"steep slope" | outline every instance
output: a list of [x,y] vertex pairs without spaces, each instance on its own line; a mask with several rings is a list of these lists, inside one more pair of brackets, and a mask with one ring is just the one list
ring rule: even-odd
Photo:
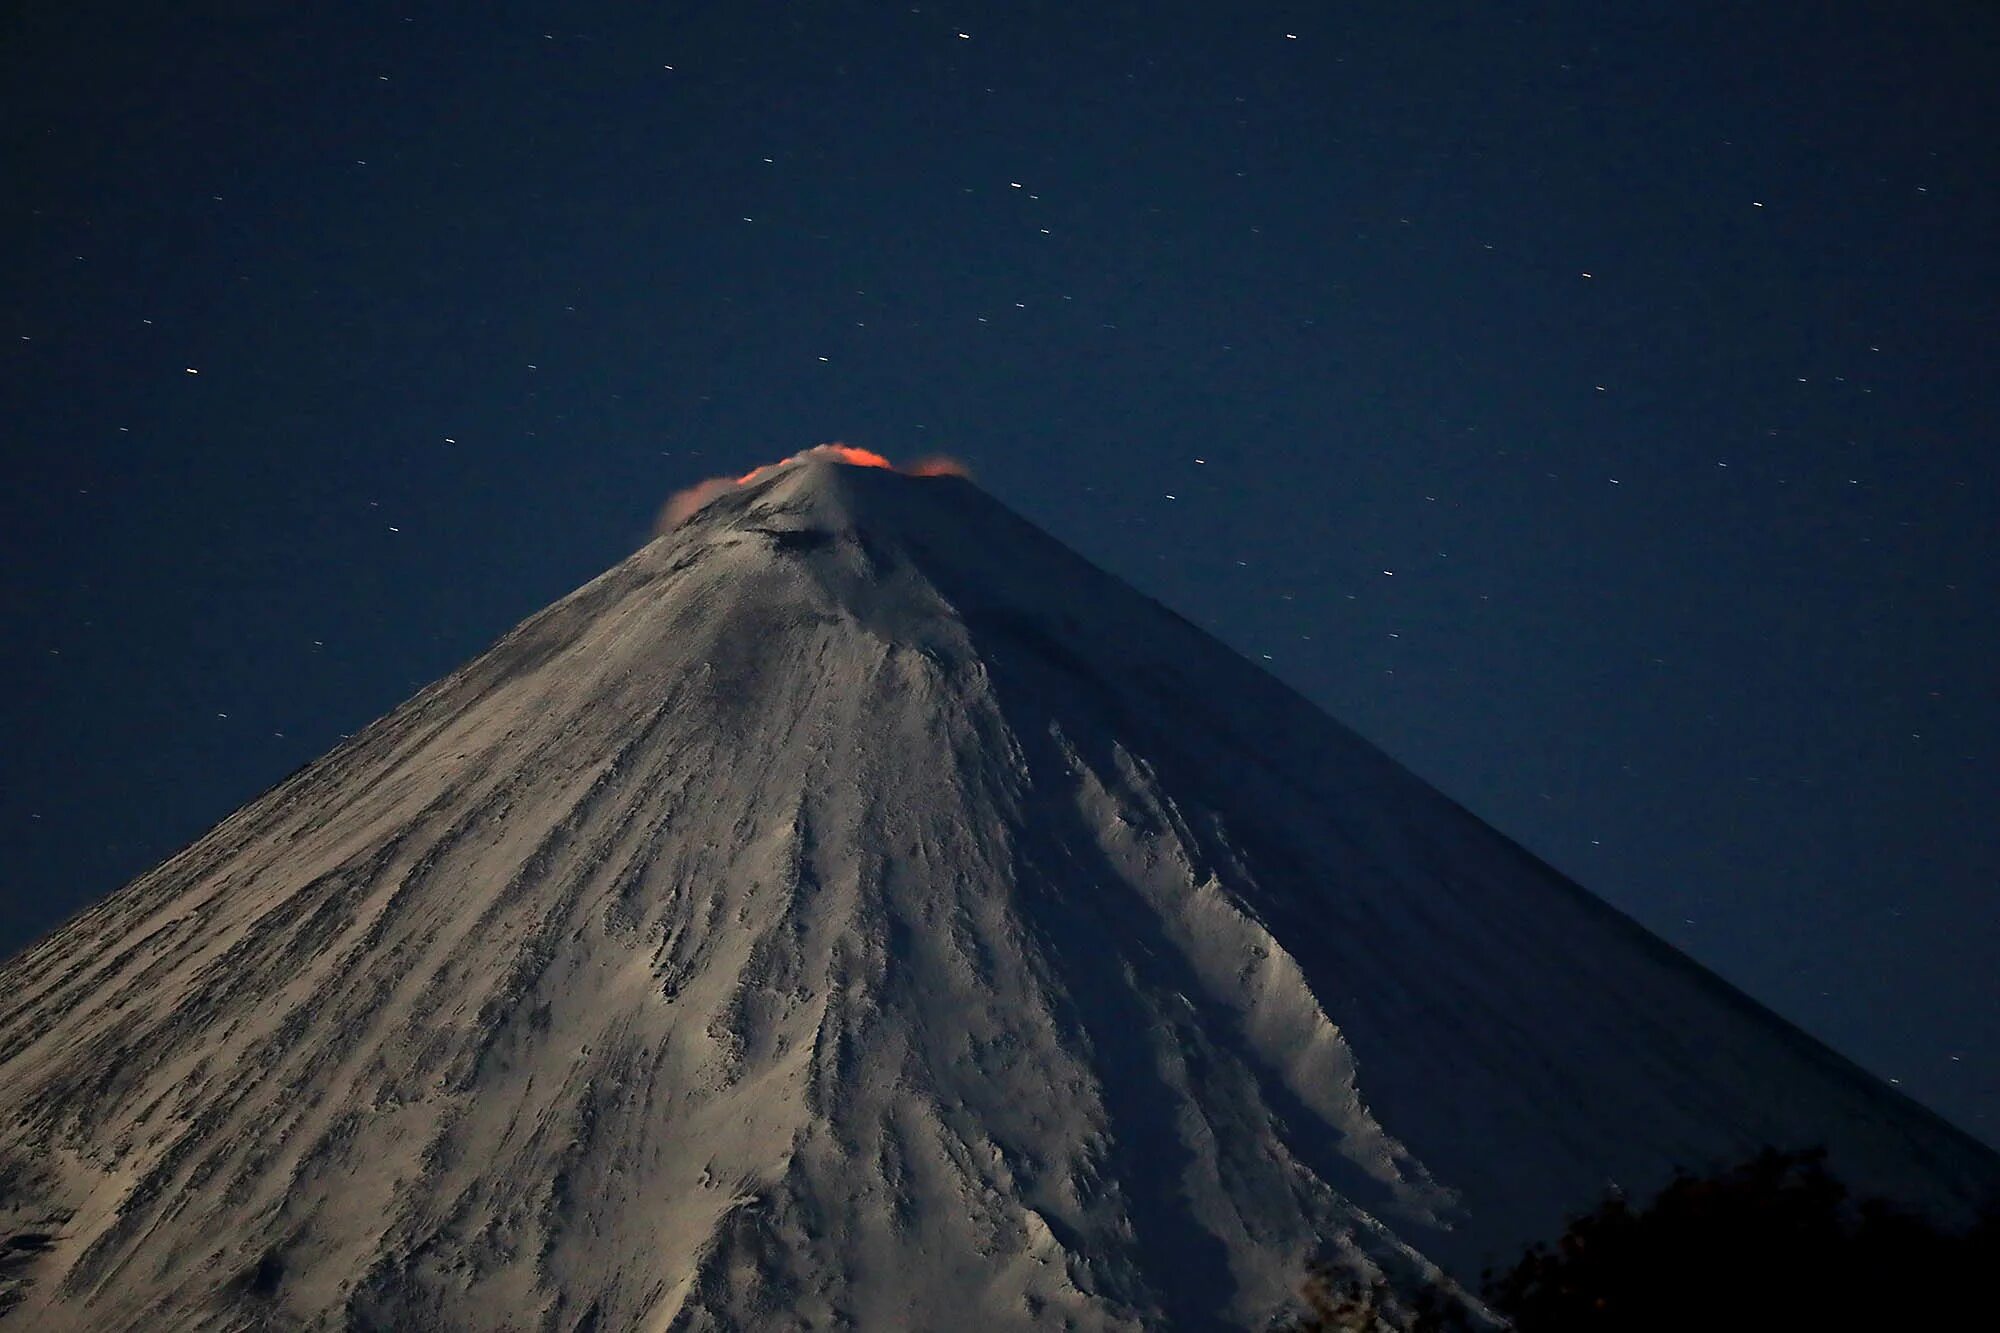
[[1758,1146],[1827,1141],[1856,1182],[1949,1208],[2000,1182],[1994,1158],[1602,906],[1207,636],[1073,555],[965,482],[809,461],[759,477],[561,602],[0,971],[0,1224],[14,1237],[7,1328],[663,1329],[1262,1328],[1315,1254],[1467,1277],[1598,1194]]

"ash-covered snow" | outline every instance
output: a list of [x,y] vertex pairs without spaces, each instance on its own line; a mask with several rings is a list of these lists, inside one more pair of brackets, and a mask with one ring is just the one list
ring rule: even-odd
[[918,478],[812,460],[729,493],[0,970],[0,1245],[0,1327],[528,1330],[1259,1329],[1288,1304],[1311,1257],[1471,1279],[1616,1183],[1634,1191],[1762,1145],[1826,1144],[1855,1185],[1953,1209],[2000,1182],[1997,1159],[1612,912],[1194,627],[1098,571],[957,477]]

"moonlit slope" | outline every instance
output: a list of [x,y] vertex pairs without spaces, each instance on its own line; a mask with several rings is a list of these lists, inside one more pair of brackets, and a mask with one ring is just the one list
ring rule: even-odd
[[732,491],[0,970],[0,1288],[5,1328],[524,1330],[1259,1329],[1287,1303],[1310,1256],[1469,1279],[1616,1183],[1648,1190],[1673,1166],[1825,1140],[1854,1183],[1949,1208],[2000,1182],[1997,1159],[1637,929],[1193,627],[1087,564],[964,481],[804,461]]

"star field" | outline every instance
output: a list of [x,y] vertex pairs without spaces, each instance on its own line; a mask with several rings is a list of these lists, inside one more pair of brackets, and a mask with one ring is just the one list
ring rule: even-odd
[[635,546],[671,490],[838,438],[901,458],[947,451],[1027,517],[1223,637],[1521,842],[1795,1021],[1990,1141],[2000,1141],[1999,697],[1994,690],[2000,392],[1992,374],[2000,281],[1995,18],[1968,7],[1757,6],[865,5],[752,3],[673,12],[663,7],[497,3],[476,20],[375,3],[296,12],[232,2],[145,13],[91,3],[26,8],[1,44],[0,345],[8,561],[0,669],[0,951],[22,946]]

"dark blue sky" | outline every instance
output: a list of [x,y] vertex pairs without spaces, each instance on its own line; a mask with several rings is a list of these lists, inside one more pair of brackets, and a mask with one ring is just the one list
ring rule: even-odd
[[670,490],[826,440],[963,457],[1004,501],[1269,667],[1482,815],[1774,1007],[1991,1141],[2000,1139],[2000,818],[1996,300],[2000,295],[2000,22],[1988,6],[1941,5],[488,4],[477,20],[420,5],[25,3],[0,18],[0,426],[6,455],[0,683],[0,953],[95,899],[639,543]]

